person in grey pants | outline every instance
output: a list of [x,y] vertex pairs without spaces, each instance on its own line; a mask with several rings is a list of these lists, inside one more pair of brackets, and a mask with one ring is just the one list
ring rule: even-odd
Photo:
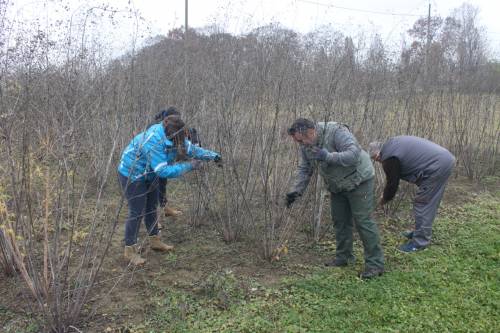
[[397,136],[391,138],[384,143],[378,142],[372,142],[369,146],[369,152],[371,157],[382,164],[387,180],[379,205],[383,205],[394,198],[398,188],[400,179],[417,185],[418,189],[414,201],[415,230],[403,234],[410,240],[398,248],[401,252],[410,253],[426,248],[430,244],[432,233],[432,226],[449,177],[455,164],[455,157],[446,149],[428,140],[413,136]]

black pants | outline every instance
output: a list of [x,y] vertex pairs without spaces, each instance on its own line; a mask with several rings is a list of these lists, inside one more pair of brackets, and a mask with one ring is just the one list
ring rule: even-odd
[[167,202],[166,191],[167,179],[165,178],[159,178],[158,198],[159,204],[161,207],[165,207]]
[[158,235],[157,218],[157,210],[159,194],[159,181],[157,180],[151,182],[141,181],[129,182],[128,178],[119,173],[119,181],[124,195],[128,202],[128,217],[126,221],[125,232],[125,245],[130,246],[137,243],[137,238],[142,218],[144,217],[146,227],[149,235]]

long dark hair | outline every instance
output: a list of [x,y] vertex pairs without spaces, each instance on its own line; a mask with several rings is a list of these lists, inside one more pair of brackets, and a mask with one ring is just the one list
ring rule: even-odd
[[167,117],[175,115],[180,116],[180,112],[174,107],[172,106],[165,109],[163,109],[154,116],[154,121],[157,123],[161,121]]
[[185,145],[185,132],[184,130],[185,124],[181,118],[177,115],[173,115],[168,117],[163,120],[163,124],[165,132],[166,137],[172,141],[177,152],[176,161],[182,161],[187,159]]

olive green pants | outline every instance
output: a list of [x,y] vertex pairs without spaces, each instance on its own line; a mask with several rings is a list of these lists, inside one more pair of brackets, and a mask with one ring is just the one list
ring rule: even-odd
[[353,252],[353,224],[355,225],[363,244],[364,252],[365,264],[367,268],[383,268],[384,264],[383,252],[380,243],[380,237],[377,225],[371,217],[374,207],[374,178],[364,182],[352,191],[336,193],[331,193],[331,211],[333,222],[335,227],[336,243],[336,258],[340,261],[350,262],[354,259]]

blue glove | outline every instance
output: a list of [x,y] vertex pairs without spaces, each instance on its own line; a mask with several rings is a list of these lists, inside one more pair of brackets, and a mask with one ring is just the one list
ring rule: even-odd
[[317,146],[313,146],[312,148],[311,146],[312,158],[319,161],[325,161],[329,153],[325,148],[321,148]]

